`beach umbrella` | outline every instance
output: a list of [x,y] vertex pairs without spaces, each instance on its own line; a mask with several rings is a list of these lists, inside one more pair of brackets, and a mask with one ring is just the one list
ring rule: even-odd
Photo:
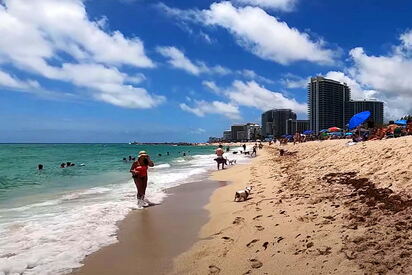
[[328,132],[339,132],[342,130],[340,128],[336,127],[332,127],[328,129]]
[[407,120],[399,120],[395,121],[395,124],[400,125],[407,125]]
[[350,120],[349,123],[349,129],[353,129],[357,127],[367,120],[370,116],[372,114],[368,111],[365,111],[363,112],[355,114]]
[[313,131],[311,130],[307,130],[303,132],[303,134],[308,135],[313,133]]
[[323,129],[318,132],[324,133],[329,131],[328,130],[328,129]]
[[353,135],[353,133],[352,132],[348,132],[344,134],[347,136]]

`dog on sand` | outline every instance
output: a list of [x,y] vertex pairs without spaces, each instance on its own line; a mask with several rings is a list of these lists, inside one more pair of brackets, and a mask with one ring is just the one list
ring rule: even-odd
[[238,202],[242,200],[244,201],[247,200],[247,199],[251,192],[252,188],[253,187],[246,187],[245,189],[241,190],[235,192],[235,196],[234,201]]
[[229,164],[229,165],[233,165],[236,164],[236,159],[232,159],[234,160],[228,160]]

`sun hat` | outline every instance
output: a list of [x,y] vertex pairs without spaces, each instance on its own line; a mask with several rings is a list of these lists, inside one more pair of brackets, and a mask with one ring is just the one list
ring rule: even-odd
[[139,157],[147,156],[149,155],[145,152],[147,151],[140,151],[138,154]]

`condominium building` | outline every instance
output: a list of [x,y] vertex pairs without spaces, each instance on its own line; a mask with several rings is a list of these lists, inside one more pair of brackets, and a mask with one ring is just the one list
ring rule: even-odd
[[223,132],[223,140],[226,141],[230,141],[232,138],[231,130],[227,130]]
[[346,120],[348,116],[348,107],[346,103],[350,101],[350,97],[351,91],[347,84],[319,76],[313,77],[308,85],[308,110],[310,129],[318,132],[323,129],[334,127],[344,128],[346,124]]
[[235,125],[232,125],[231,128],[231,141],[241,141],[245,139],[245,125],[243,124],[239,124]]
[[309,120],[296,120],[296,130],[295,132],[303,133],[304,131],[309,130],[310,130],[310,125]]
[[260,138],[261,136],[261,128],[259,124],[252,123],[248,123],[245,125],[246,139],[249,140],[255,140]]
[[247,123],[245,124],[240,124],[231,126],[231,131],[227,131],[224,132],[224,136],[229,136],[229,132],[231,137],[230,140],[233,141],[238,141],[255,140],[260,138],[261,136],[261,128],[258,124],[252,123]]
[[290,109],[274,109],[264,112],[262,115],[262,135],[264,138],[272,136],[273,137],[279,137],[286,134],[292,134],[296,129],[296,125],[295,127],[297,115]]
[[369,123],[375,126],[382,126],[384,121],[384,103],[380,101],[369,99],[371,100],[361,100],[351,101],[347,102],[347,112],[346,123],[348,123],[351,117],[355,114],[365,111],[370,111],[371,115],[369,119],[368,120]]

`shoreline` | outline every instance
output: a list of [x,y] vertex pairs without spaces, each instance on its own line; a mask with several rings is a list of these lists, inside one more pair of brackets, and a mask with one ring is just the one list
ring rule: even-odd
[[208,213],[204,208],[214,190],[227,184],[226,182],[209,180],[205,180],[197,182],[187,183],[179,186],[167,189],[167,196],[162,203],[142,210],[131,211],[118,225],[118,242],[102,248],[86,257],[82,262],[83,266],[68,273],[73,275],[96,274],[167,274],[173,265],[173,259],[178,255],[189,249],[198,239],[198,233],[200,229],[208,220]]
[[[412,265],[409,261],[412,239],[409,226],[412,221],[412,161],[408,158],[412,153],[412,137],[361,143],[348,147],[345,141],[324,141],[282,146],[289,153],[279,157],[278,146],[265,146],[250,163],[233,166],[229,169],[212,172],[209,178],[210,182],[228,182],[222,186],[215,186],[207,195],[192,183],[180,186],[192,185],[192,194],[204,194],[203,200],[197,211],[204,214],[202,221],[197,223],[188,218],[192,234],[184,247],[169,246],[169,255],[163,259],[148,258],[148,267],[141,274],[366,274],[387,273],[402,274],[412,274]],[[135,241],[119,247],[111,259],[104,248],[95,253],[102,255],[94,260],[94,268],[78,274],[136,274],[136,254],[139,244]],[[252,194],[246,202],[233,202],[234,192],[247,186],[253,186]],[[156,239],[168,229],[162,228],[151,237]],[[182,208],[176,212],[183,216],[188,207],[180,203]],[[116,264],[115,271],[108,272],[104,266]],[[119,239],[126,240],[125,233],[119,230]],[[159,212],[168,211],[167,207],[158,207]],[[165,242],[161,239],[156,245],[160,247]],[[85,260],[87,268],[88,259],[96,256],[92,254]],[[128,234],[138,231],[131,227]],[[120,256],[129,253],[127,260]],[[178,191],[172,198],[180,195]],[[130,215],[136,217],[139,213]]]

